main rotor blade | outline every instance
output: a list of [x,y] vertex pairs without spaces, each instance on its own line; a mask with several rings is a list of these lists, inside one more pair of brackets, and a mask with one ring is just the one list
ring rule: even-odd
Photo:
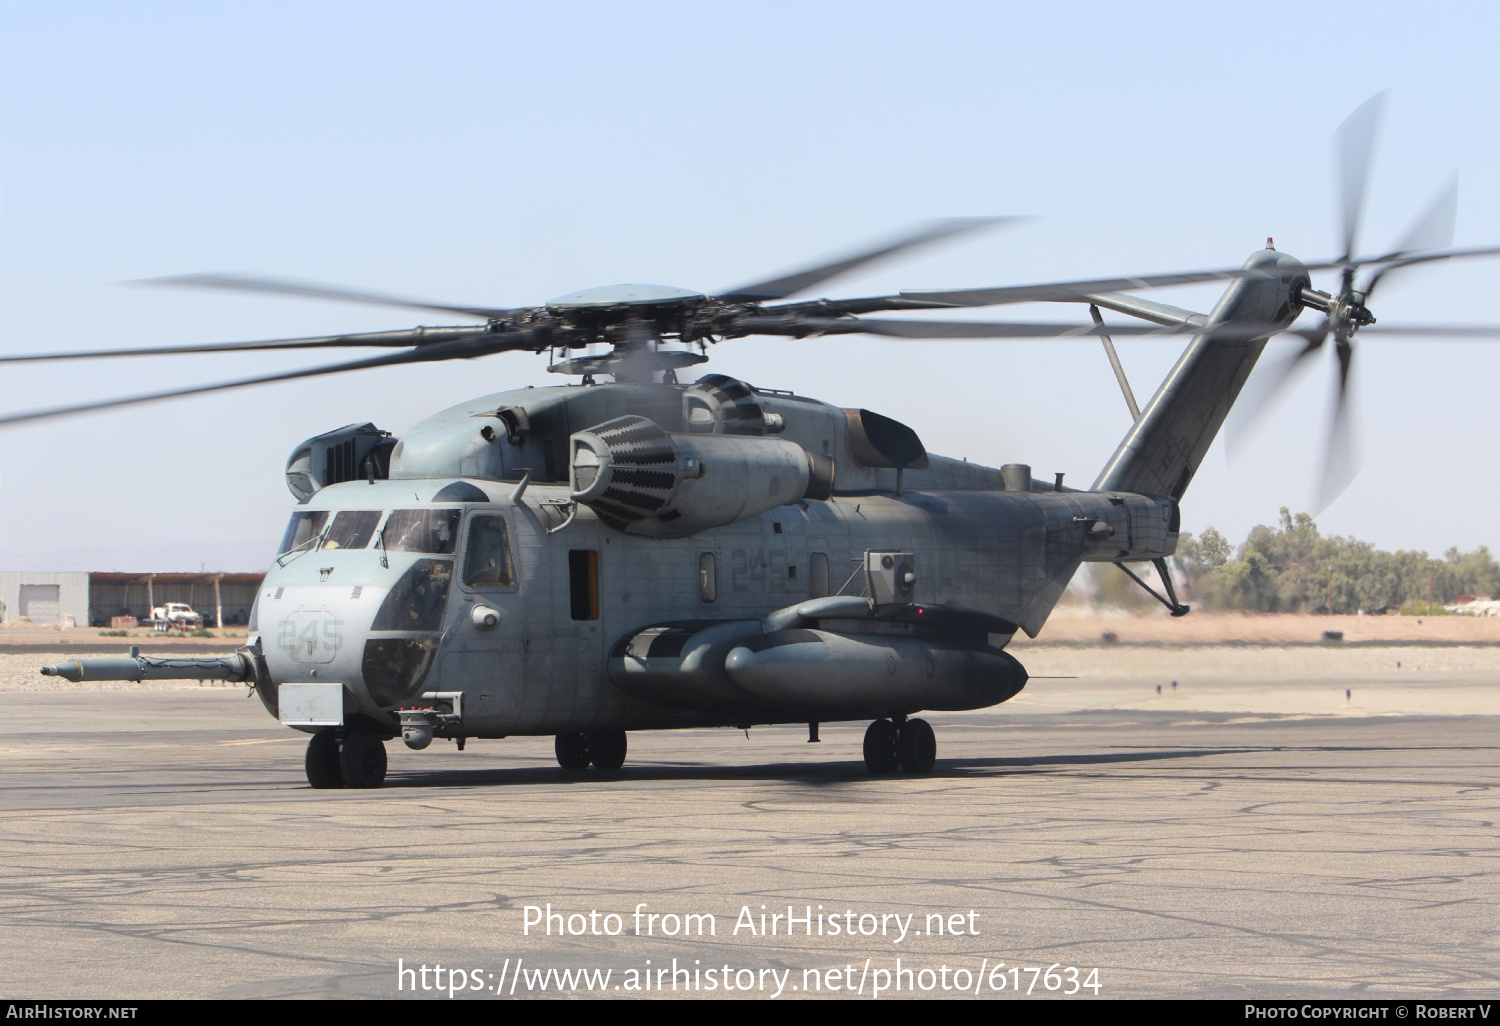
[[[802,334],[868,334],[911,339],[1008,339],[1090,337],[1105,335],[1143,339],[1183,337],[1211,332],[1221,341],[1245,340],[1275,333],[1292,334],[1304,338],[1308,355],[1319,347],[1327,334],[1326,326],[1287,330],[1276,324],[1229,322],[1211,326],[1203,325],[1173,326],[1118,324],[1106,326],[1032,322],[913,321],[882,319],[801,320]],[[1421,337],[1480,340],[1500,337],[1500,326],[1415,325],[1377,325],[1360,329],[1359,338],[1369,333],[1394,337]],[[797,334],[795,322],[784,331],[767,325],[764,334]]]
[[988,287],[954,290],[902,290],[900,297],[955,306],[973,307],[1044,301],[1082,300],[1094,293],[1115,292],[1232,280],[1251,277],[1271,277],[1270,273],[1261,269],[1234,268],[1230,269],[1062,282],[1020,286]]
[[1387,94],[1383,91],[1376,94],[1354,111],[1343,123],[1337,131],[1339,180],[1342,220],[1343,261],[1350,261],[1356,249],[1358,232],[1364,203],[1374,146]]
[[[1204,329],[1137,325],[1120,325],[1101,328],[1095,324],[1079,325],[1043,322],[1017,323],[943,321],[911,321],[880,319],[830,319],[825,321],[805,320],[800,325],[812,328],[807,334],[869,334],[896,338],[937,340],[1095,337],[1101,334],[1135,337],[1167,336],[1202,333]],[[777,334],[798,332],[768,332]]]
[[1485,246],[1448,249],[1434,252],[1413,254],[1398,250],[1377,256],[1348,260],[1340,259],[1302,262],[1307,271],[1337,270],[1352,267],[1365,267],[1383,265],[1382,272],[1400,266],[1452,259],[1462,259],[1500,255],[1500,246]]
[[1405,268],[1433,262],[1474,257],[1483,257],[1500,255],[1500,247],[1483,247],[1479,248],[1458,249],[1419,254],[1396,259],[1380,268],[1365,287],[1367,297],[1381,280],[1392,272]]
[[3,427],[101,410],[148,403],[251,386],[401,364],[476,357],[513,349],[532,348],[537,343],[529,336],[521,332],[455,339],[425,347],[324,366],[264,375],[208,385],[169,390],[122,398],[63,406],[0,417],[0,427]]
[[926,245],[984,228],[1007,224],[1013,225],[1030,218],[1010,216],[941,219],[927,224],[916,231],[870,249],[849,254],[837,260],[771,279],[742,286],[716,296],[722,301],[732,303],[766,302],[784,299],[876,261]]
[[486,326],[443,326],[345,335],[178,346],[164,346],[108,350],[89,350],[65,352],[12,355],[0,355],[0,363],[40,362],[85,359],[232,352],[289,350],[354,347],[402,347],[430,345],[438,342],[486,334]]
[[1378,324],[1359,329],[1357,337],[1362,339],[1372,335],[1419,337],[1454,340],[1472,339],[1477,340],[1500,338],[1500,325],[1481,326],[1451,325],[1416,325]]
[[284,295],[399,308],[435,311],[487,318],[496,318],[514,314],[516,310],[464,306],[437,303],[369,291],[299,282],[293,280],[239,275],[203,273],[136,280],[134,284],[180,286]]

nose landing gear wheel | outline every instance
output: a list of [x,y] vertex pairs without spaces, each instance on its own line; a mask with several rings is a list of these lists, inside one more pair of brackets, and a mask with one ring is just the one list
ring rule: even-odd
[[610,731],[588,732],[584,735],[589,758],[597,770],[605,772],[612,772],[621,768],[626,757],[627,749],[626,731]]
[[928,773],[935,764],[936,745],[935,735],[930,725],[923,719],[910,719],[900,727],[896,747],[896,752],[902,769],[910,773]]
[[387,766],[387,760],[383,740],[372,731],[362,727],[356,726],[347,729],[340,754],[340,764],[345,787],[354,788],[378,788],[382,785]]
[[892,773],[899,767],[899,757],[897,751],[898,731],[894,723],[887,719],[878,719],[871,723],[864,736],[863,749],[864,758],[868,771],[875,774]]
[[305,771],[309,785],[315,789],[328,789],[343,788],[344,782],[340,762],[340,755],[336,734],[333,729],[324,729],[314,734],[308,745],[305,758]]
[[586,739],[582,732],[559,733],[555,738],[555,754],[560,767],[566,770],[584,770],[590,765],[590,757]]

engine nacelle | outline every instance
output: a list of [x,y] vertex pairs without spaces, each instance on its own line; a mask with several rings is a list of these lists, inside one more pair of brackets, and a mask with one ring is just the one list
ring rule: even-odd
[[611,420],[570,436],[571,498],[591,508],[606,524],[625,533],[656,537],[682,537],[739,521],[806,498],[826,499],[832,492],[832,459],[810,454],[793,442],[773,438],[726,435],[696,435],[669,433],[648,418],[632,415]]

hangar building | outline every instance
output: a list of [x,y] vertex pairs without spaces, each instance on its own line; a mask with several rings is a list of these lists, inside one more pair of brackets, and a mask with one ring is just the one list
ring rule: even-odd
[[23,616],[38,625],[63,625],[70,616],[76,626],[108,627],[112,617],[133,616],[143,622],[149,619],[151,609],[166,602],[185,602],[202,615],[206,626],[246,625],[263,573],[159,573],[0,571],[0,615],[6,623]]

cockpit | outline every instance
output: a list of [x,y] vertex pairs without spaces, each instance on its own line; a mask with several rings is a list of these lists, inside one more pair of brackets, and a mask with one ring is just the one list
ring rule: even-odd
[[[343,606],[340,616],[347,624],[368,624],[360,665],[367,689],[377,703],[385,707],[405,699],[418,688],[431,667],[446,620],[453,586],[460,581],[465,590],[512,589],[517,583],[506,516],[494,509],[428,508],[298,510],[293,513],[280,543],[277,565],[286,569],[287,588],[274,589],[276,601],[316,580],[320,595],[337,580],[339,596],[295,599],[296,605],[277,615],[291,619],[313,615],[299,609],[317,604],[330,610]],[[343,559],[321,559],[309,553],[343,553]],[[397,553],[411,554],[398,561]],[[374,598],[376,606],[362,605]]]

